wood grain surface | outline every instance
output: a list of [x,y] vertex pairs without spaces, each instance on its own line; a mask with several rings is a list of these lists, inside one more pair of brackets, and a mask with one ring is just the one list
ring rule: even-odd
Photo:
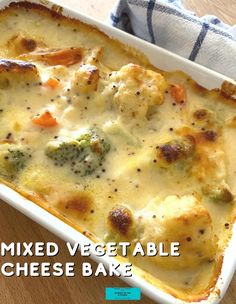
[[[0,278],[0,304],[96,304],[105,303],[104,297],[105,287],[114,286],[119,287],[127,285],[117,278],[97,277],[85,278],[78,276],[73,278],[63,277],[58,278],[52,277],[48,278],[42,277],[11,277],[7,278],[1,275]],[[12,262],[24,262],[45,261],[53,263],[56,261],[63,263],[72,261],[76,263],[77,267],[87,259],[79,257],[75,258],[71,258],[67,252],[64,242],[48,231],[21,214],[5,203],[1,201],[0,206],[0,229],[1,233],[0,242],[46,242],[50,241],[57,242],[61,249],[59,255],[54,258],[12,258]],[[227,0],[223,1],[217,0],[184,0],[185,6],[189,9],[196,11],[199,16],[206,14],[212,14],[216,15],[229,24],[236,24],[236,0]],[[96,18],[105,21],[111,8],[116,0],[58,0],[58,3],[64,4]],[[236,274],[233,280],[221,304],[236,304]],[[141,304],[149,304],[154,302],[142,295]],[[2,258],[2,262],[9,261],[9,258]],[[95,263],[92,263],[95,268]]]

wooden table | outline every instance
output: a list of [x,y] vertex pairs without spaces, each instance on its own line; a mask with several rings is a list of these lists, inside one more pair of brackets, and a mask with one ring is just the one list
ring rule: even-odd
[[[86,278],[79,276],[73,278],[63,277],[57,278],[53,277],[47,278],[41,277],[37,278],[25,277],[13,277],[7,278],[1,275],[0,278],[0,304],[96,304],[105,303],[104,296],[105,287],[112,286],[120,287],[127,285],[117,278],[94,277]],[[29,258],[24,261],[28,262],[32,262],[36,260],[53,262],[58,261],[62,263],[73,261],[79,266],[86,258],[71,258],[68,254],[63,242],[54,235],[15,210],[3,202],[0,203],[0,218],[1,242],[34,242],[41,241],[45,242],[52,241],[57,242],[61,249],[59,255],[55,258]],[[217,0],[184,0],[185,6],[190,9],[195,10],[200,16],[207,13],[216,15],[229,24],[234,24],[236,21],[236,0],[227,0],[223,1]],[[58,3],[64,3],[70,6],[101,20],[105,20],[115,0],[59,0]],[[236,304],[236,274],[222,303],[223,304]],[[143,296],[141,304],[150,304],[154,302]],[[13,262],[23,261],[23,258],[12,258]],[[3,258],[1,262],[10,260]]]

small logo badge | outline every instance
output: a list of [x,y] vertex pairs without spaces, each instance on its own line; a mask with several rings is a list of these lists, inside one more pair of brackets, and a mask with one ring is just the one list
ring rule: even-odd
[[141,293],[140,288],[122,287],[121,288],[117,287],[111,288],[113,287],[107,287],[105,291],[105,299],[108,300],[135,300],[139,301],[141,298]]

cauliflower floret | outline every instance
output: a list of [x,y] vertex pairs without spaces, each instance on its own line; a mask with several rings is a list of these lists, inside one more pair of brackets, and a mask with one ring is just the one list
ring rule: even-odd
[[162,75],[151,70],[148,70],[136,64],[129,64],[124,66],[118,71],[111,74],[110,79],[111,83],[110,88],[115,92],[113,99],[114,103],[118,109],[122,116],[140,118],[146,117],[148,110],[151,106],[162,104],[164,100],[164,93],[167,87],[167,83],[165,79]]
[[22,86],[22,83],[28,84],[28,85],[35,82],[35,83],[41,80],[38,69],[33,63],[19,60],[7,59],[0,59],[0,89],[7,89],[12,86],[13,87],[20,83]]
[[144,246],[149,242],[154,242],[156,243],[163,242],[167,249],[172,241],[181,243],[179,249],[180,257],[171,257],[165,258],[156,256],[152,259],[164,267],[174,269],[179,269],[189,267],[195,267],[203,261],[212,261],[214,258],[216,250],[216,237],[213,235],[211,218],[208,212],[194,196],[187,195],[180,198],[176,196],[168,196],[163,202],[158,198],[152,200],[146,207],[136,214],[137,233],[140,241]]
[[95,91],[96,91],[99,79],[99,69],[94,65],[88,64],[84,64],[75,72],[73,81],[72,82],[72,87],[76,92],[81,93],[89,93]]

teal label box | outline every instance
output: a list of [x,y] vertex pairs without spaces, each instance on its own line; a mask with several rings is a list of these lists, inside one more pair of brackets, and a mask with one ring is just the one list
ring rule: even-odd
[[123,288],[117,287],[111,288],[113,287],[107,287],[105,291],[105,299],[108,300],[135,300],[139,301],[141,298],[141,293],[140,288],[125,287]]

